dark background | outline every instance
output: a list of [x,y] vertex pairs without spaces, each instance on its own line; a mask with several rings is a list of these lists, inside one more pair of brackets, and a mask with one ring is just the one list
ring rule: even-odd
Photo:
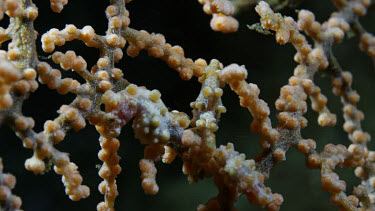
[[[277,123],[276,118],[277,114],[274,103],[279,95],[280,88],[286,84],[296,64],[293,60],[295,50],[290,44],[283,46],[276,44],[273,36],[260,35],[247,29],[246,25],[258,22],[259,18],[252,7],[238,16],[240,27],[238,32],[230,34],[222,34],[211,30],[209,26],[210,17],[202,11],[202,7],[197,1],[175,0],[135,0],[127,5],[130,12],[131,27],[164,34],[170,44],[183,46],[186,56],[191,58],[218,59],[225,65],[233,63],[244,64],[249,72],[247,81],[257,84],[261,91],[260,97],[269,104],[274,127]],[[98,176],[96,165],[102,162],[96,157],[99,150],[98,134],[89,123],[86,128],[78,133],[70,131],[64,141],[55,147],[70,154],[71,161],[77,164],[84,179],[83,183],[91,188],[91,196],[78,202],[72,202],[65,194],[61,178],[53,170],[43,175],[36,175],[24,169],[24,160],[32,156],[33,152],[22,147],[22,143],[10,129],[4,125],[0,128],[0,155],[3,159],[5,172],[10,172],[17,177],[17,184],[13,192],[23,199],[23,210],[95,210],[97,205],[103,198],[96,188],[102,179]],[[142,189],[138,162],[143,156],[143,146],[134,137],[130,123],[123,129],[120,137],[121,145],[118,153],[121,157],[120,164],[123,169],[117,180],[119,194],[115,205],[117,210],[195,210],[198,204],[206,203],[208,199],[216,195],[217,190],[210,178],[191,185],[181,171],[182,163],[178,158],[170,165],[158,163],[157,181],[161,191],[155,196],[145,195]],[[320,189],[320,174],[318,170],[310,170],[306,168],[304,155],[292,148],[287,154],[287,161],[280,164],[271,171],[271,177],[266,183],[273,191],[284,196],[283,210],[336,210],[329,202],[329,194]],[[190,82],[181,80],[176,71],[170,69],[165,63],[142,52],[137,58],[124,57],[117,66],[123,70],[125,78],[138,85],[145,85],[149,89],[158,89],[162,94],[162,99],[168,108],[186,112],[191,116],[189,104],[198,96],[200,85],[194,77]],[[104,11],[109,1],[75,1],[71,0],[60,15],[53,13],[49,8],[49,1],[35,1],[39,10],[39,16],[35,23],[35,28],[39,32],[38,41],[40,60],[52,62],[45,58],[48,54],[41,52],[40,36],[51,28],[63,29],[66,24],[74,24],[79,28],[89,25],[93,26],[98,34],[104,34],[107,28],[107,22]],[[352,72],[354,77],[353,87],[362,95],[358,107],[364,111],[366,118],[363,123],[363,129],[374,136],[375,112],[374,88],[375,70],[373,61],[358,48],[358,38],[350,38],[334,48],[334,52],[343,68]],[[252,118],[247,110],[239,106],[238,98],[229,87],[225,87],[223,100],[228,112],[222,116],[217,134],[217,145],[233,142],[236,149],[251,158],[261,151],[258,143],[259,135],[252,133],[249,128]],[[338,115],[338,125],[333,128],[322,128],[317,125],[317,114],[310,109],[306,115],[310,125],[302,131],[303,137],[316,139],[319,151],[328,143],[349,145],[350,143],[342,128],[343,120],[340,99],[331,93],[330,77],[323,74],[316,74],[315,80],[329,100],[328,107]],[[57,111],[62,104],[68,104],[76,97],[71,94],[60,96],[53,90],[49,90],[44,84],[24,103],[23,113],[36,119],[36,132],[41,131],[46,120],[53,119],[58,116]],[[79,41],[73,41],[55,49],[64,52],[70,48],[86,59],[90,68],[95,64],[99,53],[97,49],[89,48]],[[325,21],[335,9],[330,1],[319,1],[307,0],[299,7],[309,9],[315,13],[318,21]],[[347,183],[347,194],[351,192],[353,186],[360,182],[353,174],[353,169],[337,169],[336,171]],[[366,17],[361,20],[366,29],[375,34],[375,13],[373,9]],[[235,206],[240,210],[259,210],[248,202],[245,196],[241,196]],[[282,13],[296,17],[295,10],[285,9]],[[64,71],[63,76],[79,78],[72,72]],[[4,18],[2,25],[6,27],[8,19]],[[370,148],[374,150],[374,144],[370,142]]]

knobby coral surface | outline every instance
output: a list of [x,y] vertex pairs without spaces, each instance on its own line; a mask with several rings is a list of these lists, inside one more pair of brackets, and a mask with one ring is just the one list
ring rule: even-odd
[[[24,147],[33,152],[32,157],[25,160],[25,168],[35,174],[48,173],[50,166],[60,176],[69,199],[76,201],[86,198],[97,190],[91,190],[70,155],[57,147],[74,132],[81,132],[90,125],[94,126],[99,136],[100,149],[97,156],[102,162],[98,167],[101,180],[97,187],[104,199],[96,205],[97,210],[115,210],[116,199],[121,192],[116,181],[121,175],[133,170],[122,171],[126,165],[120,164],[120,145],[127,141],[122,139],[121,134],[131,123],[135,137],[145,148],[139,163],[141,186],[146,194],[155,195],[164,187],[158,185],[157,171],[158,161],[169,164],[178,159],[182,164],[182,171],[191,183],[212,177],[219,193],[196,208],[200,210],[234,210],[235,201],[243,194],[252,205],[271,210],[279,210],[284,202],[283,191],[272,191],[266,181],[272,177],[272,169],[286,159],[288,150],[295,148],[305,156],[306,167],[320,170],[321,189],[329,193],[331,203],[343,210],[370,210],[375,208],[375,152],[368,147],[371,137],[360,125],[365,115],[357,106],[360,97],[352,85],[353,77],[349,71],[344,71],[334,53],[334,47],[344,42],[344,37],[356,35],[359,39],[359,48],[371,58],[375,58],[375,37],[359,22],[359,17],[365,16],[372,4],[371,0],[332,0],[336,9],[327,20],[318,23],[313,12],[301,9],[295,19],[273,11],[298,5],[299,1],[257,1],[199,0],[205,13],[212,15],[211,29],[225,33],[236,32],[241,25],[232,15],[250,5],[256,5],[255,10],[260,18],[260,24],[249,27],[259,31],[275,34],[276,42],[282,45],[291,44],[297,52],[293,59],[298,63],[287,85],[281,87],[275,106],[277,110],[277,120],[271,118],[272,106],[261,99],[259,87],[254,83],[247,82],[250,72],[243,65],[222,63],[216,59],[208,61],[198,57],[194,60],[186,57],[182,47],[168,43],[164,35],[132,28],[129,9],[134,2],[127,0],[110,0],[104,12],[108,22],[104,35],[96,31],[95,26],[81,26],[70,24],[43,32],[35,30],[40,12],[38,6],[30,0],[0,0],[1,18],[9,17],[9,25],[0,29],[0,42],[6,44],[8,48],[0,51],[0,126],[10,127],[22,141]],[[177,73],[182,80],[197,80],[200,91],[190,104],[191,114],[169,108],[168,102],[163,102],[162,92],[148,87],[147,79],[144,86],[134,84],[120,62],[126,52],[127,57],[138,57],[143,52],[162,61]],[[259,138],[260,151],[253,159],[249,159],[229,142],[219,146],[217,142],[222,117],[231,110],[222,99],[230,88],[238,97],[238,104],[247,110],[252,119],[250,128]],[[334,144],[330,143],[318,148],[319,141],[303,135],[303,129],[309,125],[305,115],[310,106],[317,114],[317,122],[321,127],[335,126],[340,118],[330,110],[328,99],[319,86],[316,77],[319,73],[331,78],[333,94],[341,97],[344,129],[351,143]],[[37,130],[34,118],[24,114],[25,104],[38,93],[40,86],[45,86],[61,95],[74,96],[72,101],[60,106],[54,119],[44,121],[42,131]],[[3,166],[0,158],[0,208],[6,210],[17,210],[22,208],[20,198],[11,192],[15,185],[15,176],[3,173]],[[99,57],[92,65],[73,50],[60,51],[71,42],[81,42],[99,52]],[[361,182],[349,190],[345,181],[341,179],[335,170],[340,167],[352,169]],[[50,0],[50,7],[56,13],[64,12],[64,6],[69,6],[68,1]],[[1,135],[1,146],[6,149],[7,137]],[[74,77],[63,72],[72,70]]]

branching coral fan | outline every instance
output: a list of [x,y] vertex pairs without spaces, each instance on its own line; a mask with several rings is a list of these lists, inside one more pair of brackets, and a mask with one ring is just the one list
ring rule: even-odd
[[[92,184],[85,184],[85,173],[81,175],[73,157],[85,157],[85,150],[76,155],[63,152],[82,144],[78,140],[68,144],[67,150],[60,149],[61,142],[74,134],[70,131],[81,132],[90,125],[94,126],[99,135],[100,150],[98,156],[103,163],[97,166],[102,180],[97,187],[105,199],[97,205],[97,210],[113,210],[119,205],[116,199],[122,191],[117,182],[123,175],[133,170],[120,163],[120,143],[126,142],[121,135],[131,122],[135,137],[144,146],[144,152],[139,162],[141,185],[145,193],[154,195],[159,192],[156,161],[171,164],[175,159],[182,164],[182,170],[192,184],[206,178],[212,178],[218,190],[218,195],[199,205],[197,210],[234,210],[235,201],[243,194],[252,205],[277,211],[292,198],[283,197],[283,190],[274,190],[267,182],[273,175],[273,168],[284,164],[289,150],[296,149],[305,155],[306,167],[320,171],[321,188],[329,194],[329,201],[341,210],[372,210],[375,206],[375,153],[368,145],[371,135],[360,126],[365,114],[357,107],[360,97],[352,84],[355,79],[349,71],[344,71],[335,55],[335,47],[345,42],[344,37],[358,36],[360,50],[368,55],[367,60],[375,60],[375,37],[359,22],[359,17],[365,16],[372,4],[371,0],[331,0],[336,9],[326,20],[318,22],[311,11],[298,8],[296,20],[289,16],[284,16],[274,10],[289,12],[303,2],[290,0],[270,1],[259,1],[199,0],[205,13],[213,16],[210,23],[203,26],[224,33],[243,31],[262,38],[243,26],[232,15],[243,12],[245,8],[255,8],[261,22],[248,27],[264,34],[275,34],[276,42],[282,45],[290,43],[297,50],[293,60],[298,63],[286,86],[282,86],[275,104],[277,111],[277,120],[272,118],[273,107],[261,99],[259,87],[248,76],[252,74],[244,66],[221,59],[203,60],[198,54],[195,61],[186,57],[182,47],[169,44],[163,35],[133,28],[130,17],[132,4],[137,4],[128,0],[111,0],[104,13],[109,23],[104,35],[96,31],[95,25],[78,26],[69,24],[62,28],[53,28],[43,32],[38,30],[38,21],[48,21],[37,17],[43,14],[38,2],[27,0],[1,0],[0,5],[1,19],[6,19],[5,15],[9,16],[9,25],[0,29],[0,41],[7,50],[0,50],[0,126],[9,126],[23,142],[23,146],[35,153],[25,161],[25,168],[35,174],[48,173],[50,166],[61,177],[67,195],[73,202],[89,197],[90,193],[95,195]],[[155,89],[147,74],[141,74],[144,80],[136,85],[123,62],[131,57],[144,57],[142,52],[159,59],[176,71],[182,80],[198,80],[201,88],[190,104],[191,114],[179,111],[169,103],[173,98],[163,101],[162,92]],[[251,131],[259,136],[260,150],[252,160],[236,150],[247,151],[230,142],[217,146],[224,123],[218,121],[232,110],[233,103],[226,107],[225,94],[231,90],[240,98],[236,104],[247,109],[252,118]],[[18,210],[22,208],[22,187],[17,191],[12,191],[17,186],[15,177],[7,171],[8,158],[24,156],[19,154],[6,155],[8,142],[7,131],[2,129],[1,140],[0,177],[0,210]],[[46,86],[61,95],[74,96],[71,101],[59,106],[58,115],[44,121],[26,114],[28,102],[40,94],[39,90]],[[308,119],[304,116],[308,110],[308,97],[312,108],[318,115],[309,120],[309,124],[316,122],[322,127],[342,124],[350,142],[337,140],[319,147],[323,143],[301,133],[308,125]],[[343,121],[330,106],[328,100],[318,85],[317,74],[330,78],[334,95],[341,97]],[[88,47],[99,50],[99,58],[92,64],[70,48],[69,42],[82,42]],[[337,170],[342,167],[352,169],[359,182],[349,188],[344,180],[339,177]],[[57,13],[64,13],[64,6],[69,7],[68,0],[50,0],[51,10]],[[234,35],[215,32],[216,36],[224,39]],[[163,82],[170,86],[178,79],[174,78]],[[176,95],[183,96],[183,90],[176,90]],[[272,82],[274,76],[268,74],[266,79]],[[49,103],[47,98],[42,96],[43,103]],[[198,83],[186,83],[196,88]],[[179,198],[185,197],[182,189]],[[204,36],[198,32],[192,32],[198,36]],[[273,56],[263,55],[268,60]],[[98,145],[91,140],[89,145]],[[37,125],[43,125],[41,132]],[[256,145],[252,140],[250,146]],[[73,74],[65,71],[72,70]]]

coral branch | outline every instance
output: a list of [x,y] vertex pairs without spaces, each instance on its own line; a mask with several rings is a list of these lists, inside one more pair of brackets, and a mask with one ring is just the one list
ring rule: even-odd
[[11,174],[7,173],[3,173],[3,167],[2,158],[0,158],[0,209],[3,210],[9,210],[20,211],[20,208],[22,203],[21,198],[17,196],[12,194],[11,190],[15,187],[16,182],[16,178]]
[[235,9],[230,0],[198,0],[200,4],[204,4],[203,9],[206,14],[211,15],[212,15],[212,18],[210,24],[211,28],[215,31],[219,31],[223,33],[229,33],[234,32],[238,30],[239,24],[237,20],[231,16],[234,13]]
[[172,46],[166,42],[164,36],[160,34],[150,34],[145,31],[138,31],[130,28],[126,28],[121,34],[125,39],[129,41],[130,45],[127,49],[127,54],[132,57],[138,56],[140,50],[145,49],[152,57],[160,58],[168,64],[172,68],[178,71],[181,78],[185,80],[189,80],[193,75],[199,77],[203,75],[203,66],[207,65],[205,61],[201,59],[196,60],[195,63],[190,59],[185,58],[183,49],[179,46]]

